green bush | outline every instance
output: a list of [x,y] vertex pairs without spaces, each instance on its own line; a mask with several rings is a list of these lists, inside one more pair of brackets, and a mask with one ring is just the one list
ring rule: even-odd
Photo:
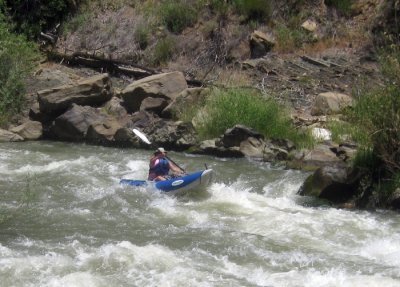
[[285,108],[280,105],[271,98],[265,99],[258,92],[242,89],[231,89],[225,90],[215,89],[208,98],[204,107],[196,118],[198,132],[202,138],[213,138],[221,135],[227,129],[232,127],[237,124],[242,124],[252,128],[263,134],[266,138],[289,139],[299,145],[304,145],[309,139],[307,135],[299,133],[292,125],[291,120]]
[[157,43],[154,49],[152,62],[157,65],[166,63],[166,62],[172,58],[175,47],[175,41],[173,37],[167,36],[167,37],[160,39]]
[[351,14],[351,10],[353,1],[351,0],[325,0],[325,4],[329,6],[334,7],[343,15],[348,16]]
[[276,30],[276,43],[277,41],[276,49],[283,52],[290,52],[302,47],[306,43],[310,43],[314,41],[312,34],[307,31],[303,29],[295,28],[291,28],[284,25],[279,25]]
[[9,32],[10,28],[8,24],[3,21],[0,21],[0,125],[3,125],[14,114],[20,112],[23,104],[24,92],[24,86],[23,81],[25,76],[30,72],[33,67],[33,65],[38,56],[37,48],[31,43],[27,41],[25,37],[16,35]]
[[248,20],[256,20],[264,22],[268,21],[271,17],[272,11],[270,0],[235,0],[233,1],[237,11],[241,14],[245,16]]
[[147,25],[141,24],[139,25],[138,25],[134,33],[135,40],[138,44],[140,48],[140,49],[145,50],[149,43],[149,37],[150,31]]
[[348,121],[355,126],[359,133],[363,133],[369,137],[367,141],[363,144],[372,148],[376,154],[384,163],[385,169],[391,173],[400,172],[400,88],[396,85],[389,85],[383,89],[364,94],[358,98],[356,104],[353,109],[349,111],[346,115]]
[[10,15],[12,15],[12,19],[16,25],[16,31],[25,33],[30,38],[34,38],[38,36],[41,31],[54,27],[58,23],[75,8],[75,4],[78,4],[82,1],[58,0],[37,1],[17,0],[4,0],[9,10]]
[[62,31],[65,35],[71,32],[75,32],[76,31],[80,28],[86,25],[84,24],[87,23],[92,16],[91,13],[83,11],[81,11],[63,23],[63,31]]
[[161,19],[162,23],[173,33],[178,33],[182,32],[185,28],[193,25],[197,20],[198,14],[195,8],[192,4],[185,0],[167,0],[162,2],[159,8],[159,12]]
[[216,14],[223,17],[227,16],[230,6],[227,2],[219,0],[210,0],[208,3],[209,8]]

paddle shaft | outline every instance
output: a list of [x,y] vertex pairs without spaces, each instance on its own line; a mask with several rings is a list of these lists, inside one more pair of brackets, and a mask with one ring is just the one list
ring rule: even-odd
[[180,166],[167,156],[164,156],[176,166],[183,172],[186,173],[184,169],[180,167]]

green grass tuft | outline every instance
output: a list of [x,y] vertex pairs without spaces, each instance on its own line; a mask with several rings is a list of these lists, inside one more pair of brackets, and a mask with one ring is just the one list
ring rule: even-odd
[[169,0],[162,2],[159,8],[159,12],[162,23],[173,33],[180,33],[187,27],[191,26],[196,23],[198,15],[197,11],[193,5],[189,1],[183,0]]
[[165,63],[172,58],[174,52],[175,46],[175,41],[173,37],[169,36],[166,37],[158,41],[154,49],[153,56],[152,60],[153,64],[159,65]]
[[212,138],[220,136],[227,129],[232,127],[237,124],[242,124],[252,128],[263,134],[266,138],[289,139],[298,145],[304,145],[310,139],[308,135],[300,133],[292,126],[292,122],[285,108],[272,99],[265,99],[256,91],[245,89],[231,89],[225,90],[215,89],[207,100],[205,105],[196,120],[198,133],[203,138]]

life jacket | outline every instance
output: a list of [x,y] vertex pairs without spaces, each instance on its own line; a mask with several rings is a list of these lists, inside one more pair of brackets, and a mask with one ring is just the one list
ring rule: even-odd
[[169,161],[164,157],[154,157],[150,162],[149,174],[148,178],[149,180],[153,180],[156,177],[161,175],[162,176],[168,175],[170,169],[169,166]]

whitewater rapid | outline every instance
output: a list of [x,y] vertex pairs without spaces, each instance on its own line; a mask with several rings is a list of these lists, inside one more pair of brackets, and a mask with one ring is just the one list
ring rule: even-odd
[[400,286],[400,215],[387,211],[356,211],[331,208],[327,203],[296,195],[297,191],[308,174],[303,172],[287,170],[244,159],[224,159],[171,152],[171,157],[188,171],[204,169],[205,164],[215,171],[214,181],[206,192],[175,196],[118,184],[121,178],[144,179],[147,175],[148,161],[152,151],[100,147],[75,144],[44,142],[0,144],[0,286],[231,286]]

